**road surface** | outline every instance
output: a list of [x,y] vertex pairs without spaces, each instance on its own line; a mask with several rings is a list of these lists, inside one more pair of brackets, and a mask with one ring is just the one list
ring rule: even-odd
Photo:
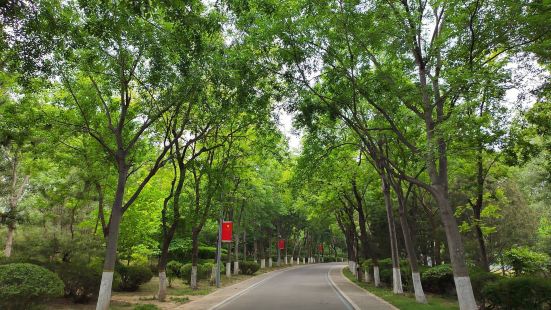
[[229,297],[209,309],[225,310],[262,309],[262,310],[281,309],[321,310],[336,309],[392,309],[389,305],[374,298],[366,300],[362,295],[356,302],[348,297],[347,291],[357,290],[350,293],[365,295],[366,298],[368,294],[348,283],[343,283],[348,280],[342,278],[341,271],[343,264],[313,264],[273,274]]

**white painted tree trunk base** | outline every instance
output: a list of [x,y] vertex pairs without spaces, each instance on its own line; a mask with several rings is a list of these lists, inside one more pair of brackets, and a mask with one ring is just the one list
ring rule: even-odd
[[415,297],[417,302],[426,304],[427,300],[423,290],[421,280],[420,273],[418,272],[413,272],[412,275],[412,279],[414,290]]
[[371,282],[370,281],[370,272],[369,274],[368,270],[364,270],[364,281],[367,283]]
[[401,277],[401,273],[400,268],[393,267],[393,293],[396,294],[403,294],[403,289]]
[[454,277],[454,279],[459,305],[460,310],[474,310],[478,309],[474,296],[470,279],[469,275],[465,277]]
[[197,266],[192,266],[191,273],[191,279],[190,284],[191,282],[191,288],[193,289],[197,289]]
[[217,264],[214,264],[211,270],[210,279],[210,283],[211,285],[215,285],[216,283],[216,275],[218,271],[217,266]]
[[288,263],[288,259],[286,255],[284,259],[284,264],[287,265]]
[[234,263],[234,275],[238,275],[239,273],[239,263],[240,262],[236,261]]
[[230,278],[231,276],[231,263],[226,263],[226,277]]
[[268,267],[272,268],[271,267],[273,266],[273,262],[271,256],[268,261]]
[[113,276],[114,272],[112,271],[103,271],[102,275],[100,287],[96,308],[96,310],[109,310],[112,288]]
[[166,272],[162,271],[164,272],[159,272],[159,281],[158,300],[161,301],[165,301],[166,297],[167,285],[167,281]]
[[373,268],[374,272],[374,283],[375,287],[379,287],[380,285],[380,281],[379,268],[378,266],[374,266]]
[[291,257],[290,260],[290,265],[293,265],[294,263],[294,257]]
[[355,265],[356,265],[355,261],[349,261],[349,268],[350,272],[354,274],[355,276],[356,274]]
[[307,258],[303,257],[303,264],[306,264],[306,259]]
[[266,267],[265,263],[265,259],[261,259],[260,262],[260,268],[263,269]]

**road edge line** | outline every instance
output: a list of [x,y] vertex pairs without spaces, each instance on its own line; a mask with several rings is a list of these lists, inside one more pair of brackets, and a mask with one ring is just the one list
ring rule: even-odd
[[[329,270],[327,274],[329,279],[330,283],[334,289],[336,289],[339,294],[346,299],[347,302],[351,305],[354,310],[361,310],[361,308],[348,296],[338,287],[331,277],[331,270],[332,272],[335,268],[339,268],[339,266],[334,266]],[[341,273],[343,268],[345,267],[341,267]]]
[[391,309],[397,310],[401,310],[387,301],[376,295],[372,293],[366,289],[353,282],[347,277],[344,275],[343,271],[346,266],[340,270],[341,276],[345,278],[348,282],[360,289],[366,292],[367,294],[381,302],[386,304],[391,307]]

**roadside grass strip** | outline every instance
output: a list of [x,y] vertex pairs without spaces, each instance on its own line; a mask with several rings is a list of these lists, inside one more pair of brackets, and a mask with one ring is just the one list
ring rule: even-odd
[[376,296],[381,298],[399,309],[408,310],[452,310],[459,309],[458,303],[455,299],[447,298],[430,294],[427,294],[428,304],[423,304],[417,303],[413,294],[409,293],[405,293],[401,295],[394,294],[391,289],[380,287],[376,287],[372,284],[358,281],[350,271],[345,267],[342,272],[348,280]]

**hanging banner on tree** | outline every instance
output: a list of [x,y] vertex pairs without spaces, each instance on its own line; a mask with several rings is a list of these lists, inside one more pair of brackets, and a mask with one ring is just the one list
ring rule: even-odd
[[282,250],[285,248],[285,241],[284,239],[280,239],[278,243],[278,247],[281,251]]
[[324,244],[319,244],[318,248],[320,253],[323,253],[323,248],[324,250],[323,245]]
[[221,241],[224,242],[232,242],[232,236],[233,222],[231,221],[222,221],[222,236]]

